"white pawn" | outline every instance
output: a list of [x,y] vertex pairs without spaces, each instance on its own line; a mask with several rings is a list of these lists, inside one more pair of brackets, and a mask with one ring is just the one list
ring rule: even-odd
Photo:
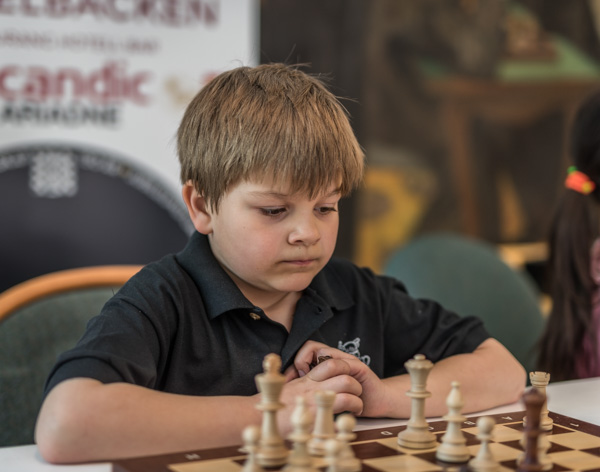
[[307,405],[305,398],[299,395],[296,399],[296,406],[292,414],[291,419],[293,427],[293,431],[288,438],[293,444],[293,449],[288,460],[288,464],[282,469],[286,472],[317,472],[317,469],[313,467],[313,461],[308,452],[307,443],[311,437],[310,430],[313,423],[313,416]]
[[461,424],[467,419],[461,413],[464,404],[460,389],[460,383],[454,380],[451,384],[452,387],[446,402],[449,411],[447,415],[443,417],[447,422],[447,428],[445,433],[442,438],[441,443],[436,452],[436,458],[442,461],[452,463],[460,463],[468,461],[471,456],[466,445],[466,440],[461,429]]
[[494,459],[489,446],[490,441],[492,438],[492,431],[495,425],[494,419],[490,417],[485,416],[479,418],[477,422],[478,432],[477,436],[481,443],[477,455],[469,461],[469,466],[473,472],[494,472],[499,470],[500,464]]
[[308,444],[309,454],[317,456],[325,456],[325,442],[329,439],[336,438],[334,423],[333,405],[336,395],[335,391],[326,390],[315,392],[316,410],[316,415],[312,437]]
[[327,472],[342,472],[338,467],[339,454],[342,448],[342,446],[337,439],[329,439],[324,442],[324,451],[328,465]]
[[265,472],[261,465],[258,463],[256,455],[257,455],[258,445],[260,438],[260,427],[252,425],[245,428],[243,431],[242,437],[244,445],[244,449],[248,452],[248,456],[243,467],[242,472]]
[[353,431],[356,425],[356,420],[354,416],[350,414],[343,414],[339,416],[335,422],[338,431],[337,440],[340,446],[340,450],[337,457],[337,470],[340,472],[360,472],[362,468],[360,460],[356,458],[353,450],[350,444],[356,437],[356,435]]

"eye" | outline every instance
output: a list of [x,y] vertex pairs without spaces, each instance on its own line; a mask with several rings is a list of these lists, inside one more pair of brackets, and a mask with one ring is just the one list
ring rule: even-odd
[[271,217],[276,217],[282,215],[286,210],[285,208],[281,207],[277,208],[260,208],[260,212],[265,215]]
[[333,212],[337,212],[337,208],[333,206],[322,206],[316,208],[317,212],[322,215],[326,215],[331,213]]

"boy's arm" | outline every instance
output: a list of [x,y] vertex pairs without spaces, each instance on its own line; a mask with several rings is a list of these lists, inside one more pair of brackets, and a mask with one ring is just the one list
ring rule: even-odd
[[[446,398],[450,390],[452,381],[460,382],[465,405],[463,409],[465,413],[478,411],[517,401],[526,384],[526,373],[521,365],[503,345],[493,338],[488,338],[471,353],[454,355],[435,363],[428,377],[426,388],[433,395],[425,402],[425,412],[428,417],[441,416],[447,413]],[[358,359],[353,356],[322,344],[311,341],[301,348],[295,361],[295,368],[300,372],[304,372],[313,358],[326,355],[343,359],[351,368],[351,375],[361,383],[363,390],[362,399],[365,407],[359,416],[372,417],[409,418],[411,411],[411,399],[405,394],[411,387],[409,374],[404,374],[380,380],[371,369]]]
[[[76,378],[62,382],[50,391],[43,404],[37,421],[35,435],[36,442],[43,457],[51,463],[84,462],[162,453],[219,445],[240,443],[240,428],[235,429],[235,424],[252,424],[260,420],[259,412],[253,407],[257,400],[253,397],[197,397],[169,394],[126,383],[116,383],[104,384],[94,379]],[[211,434],[202,434],[209,430]]]
[[[443,416],[449,411],[445,401],[450,390],[452,381],[459,381],[464,403],[463,413],[475,412],[518,401],[526,385],[526,373],[524,368],[504,346],[493,338],[487,338],[474,352],[451,356],[435,363],[428,377],[426,389],[433,394],[425,402],[425,414],[429,417]],[[386,406],[391,417],[410,417],[410,398],[402,393],[403,399],[398,401],[398,392],[405,392],[410,389],[410,376],[407,374],[383,380],[389,401]]]
[[[36,425],[36,441],[43,457],[50,462],[57,463],[86,462],[240,444],[242,430],[249,425],[261,425],[262,413],[255,408],[260,396],[191,396],[166,393],[127,383],[104,383],[88,378],[74,378],[60,383],[49,392],[42,406]],[[358,414],[362,409],[362,385],[349,374],[351,367],[345,362],[339,361],[314,371],[312,375],[288,381],[282,390],[281,401],[286,406],[278,414],[280,432],[285,438],[291,430],[290,418],[295,406],[295,396],[327,389],[337,392],[334,412],[350,411]]]

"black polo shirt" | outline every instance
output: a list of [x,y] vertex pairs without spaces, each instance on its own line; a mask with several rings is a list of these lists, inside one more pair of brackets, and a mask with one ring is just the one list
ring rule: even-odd
[[47,382],[46,393],[59,382],[73,377],[89,377],[105,382],[128,382],[167,392],[196,395],[249,395],[257,393],[254,376],[261,372],[264,355],[274,352],[281,356],[284,369],[291,364],[297,351],[308,340],[314,340],[352,353],[363,360],[380,378],[405,373],[404,363],[419,352],[434,362],[455,354],[472,352],[488,335],[479,319],[471,317],[459,317],[433,302],[411,298],[399,281],[357,267],[348,261],[333,258],[314,279],[298,302],[290,333],[280,324],[267,318],[261,309],[248,301],[214,258],[206,236],[195,233],[183,251],[146,266],[127,283],[88,324],[85,334],[75,347],[60,356]]

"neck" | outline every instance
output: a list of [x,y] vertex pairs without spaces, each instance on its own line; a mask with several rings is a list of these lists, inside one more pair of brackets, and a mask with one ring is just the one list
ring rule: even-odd
[[289,293],[284,293],[279,297],[261,297],[263,300],[248,297],[255,305],[260,307],[271,320],[278,322],[284,326],[289,333],[290,331],[297,302],[301,296],[301,292],[287,292]]

